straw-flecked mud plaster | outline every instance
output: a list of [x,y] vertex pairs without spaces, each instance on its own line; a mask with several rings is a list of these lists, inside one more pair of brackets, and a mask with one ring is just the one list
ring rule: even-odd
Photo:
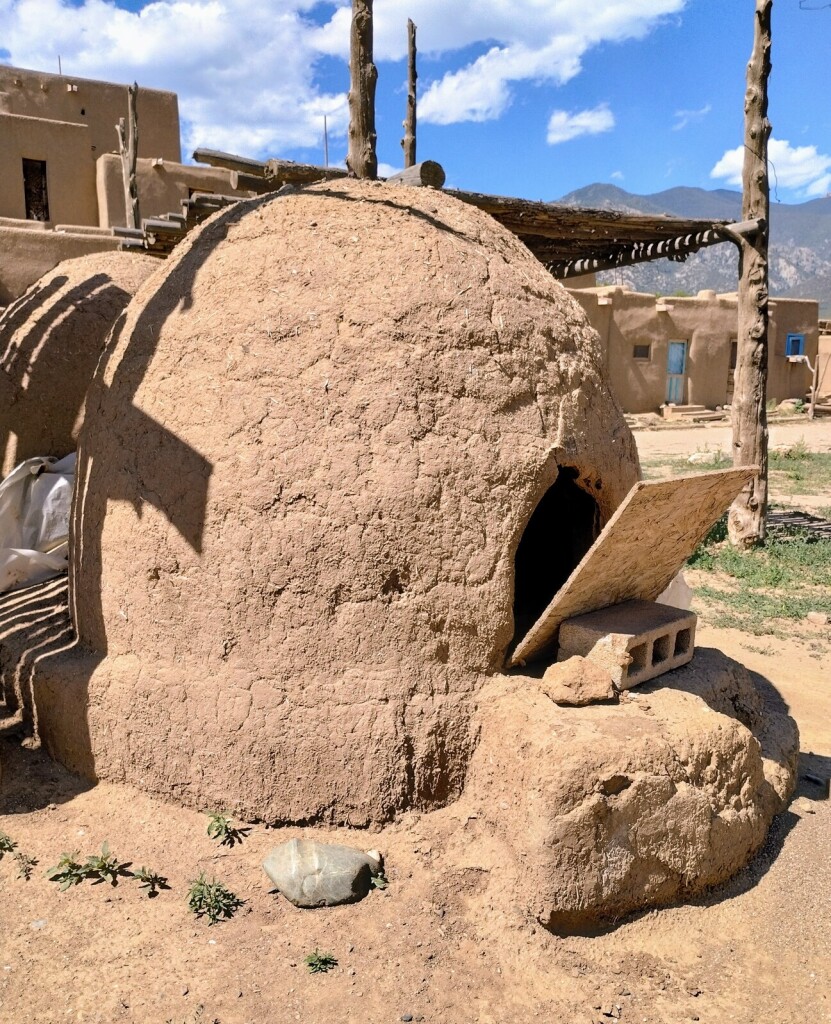
[[[531,675],[500,677],[513,634],[514,554],[531,516],[562,466],[574,468],[578,485],[597,499],[598,528],[608,520],[638,476],[635,446],[595,362],[595,339],[576,305],[519,243],[483,214],[437,192],[346,182],[243,204],[210,220],[138,294],[117,326],[90,393],[80,449],[73,527],[71,602],[80,640],[73,645],[64,591],[54,583],[0,599],[0,679],[53,754],[82,774],[124,781],[199,807],[275,822],[380,824],[402,810],[457,803],[424,818],[425,831],[457,813],[506,851],[491,874],[495,897],[561,931],[699,890],[745,863],[792,786],[797,737],[788,718],[736,664],[716,655],[666,676],[652,695],[582,708],[559,708]],[[567,515],[585,506],[585,495],[565,488]],[[476,834],[457,827],[458,841],[473,849]]]
[[0,453],[3,477],[22,460],[36,456],[62,457],[75,450],[83,416],[84,399],[111,328],[143,281],[160,265],[156,259],[124,253],[98,253],[64,261],[43,276],[0,316]]
[[579,486],[595,496],[602,526],[639,475],[635,445],[596,363],[596,339],[581,310],[517,239],[483,213],[435,191],[347,181],[243,203],[209,221],[132,302],[90,396],[80,459],[74,538],[73,611],[82,646],[107,658],[89,681],[91,758],[95,771],[206,804],[232,806],[272,820],[381,821],[403,807],[439,804],[460,790],[476,731],[470,725],[473,701],[484,677],[502,667],[513,632],[513,558],[525,524],[561,466],[577,467]]

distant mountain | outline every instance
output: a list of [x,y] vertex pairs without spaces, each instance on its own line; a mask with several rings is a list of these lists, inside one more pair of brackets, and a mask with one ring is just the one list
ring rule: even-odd
[[[831,316],[831,196],[798,204],[771,203],[771,293],[773,297],[814,298],[820,300],[821,316]],[[687,187],[679,187],[644,196],[632,194],[616,186],[598,183],[576,190],[557,201],[564,205],[650,214],[661,213],[694,219],[741,220],[741,193],[720,189],[711,191]],[[664,260],[600,274],[597,280],[602,283],[617,283],[635,290],[668,294],[681,291],[693,294],[700,290],[735,291],[737,284],[737,254],[734,246],[726,244],[712,247],[688,258],[685,263],[674,263]]]

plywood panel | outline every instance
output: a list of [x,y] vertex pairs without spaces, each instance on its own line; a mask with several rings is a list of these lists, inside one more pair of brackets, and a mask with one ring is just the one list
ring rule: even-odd
[[757,467],[752,466],[656,481],[641,481],[634,486],[583,559],[511,656],[509,666],[521,664],[556,641],[559,625],[567,618],[631,600],[654,601],[663,591],[719,517],[727,508],[747,481],[757,473]]

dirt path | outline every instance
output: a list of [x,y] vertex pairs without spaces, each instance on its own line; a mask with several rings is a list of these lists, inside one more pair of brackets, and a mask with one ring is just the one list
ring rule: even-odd
[[[689,455],[698,450],[708,447],[712,450],[719,448],[729,454],[731,450],[731,426],[722,424],[697,426],[686,428],[658,429],[638,429],[634,431],[639,452],[642,458],[649,459],[664,456],[676,456]],[[771,446],[795,444],[804,438],[809,450],[816,452],[831,452],[831,416],[801,423],[771,424],[769,435]]]

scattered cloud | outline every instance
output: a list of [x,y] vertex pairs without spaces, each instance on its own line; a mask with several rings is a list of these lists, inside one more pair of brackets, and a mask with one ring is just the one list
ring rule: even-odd
[[[788,141],[770,138],[768,148],[771,180],[783,188],[795,191],[804,199],[825,195],[831,188],[831,156],[819,153],[816,146],[791,146]],[[741,186],[744,148],[740,146],[726,151],[710,172],[710,177],[724,180],[729,184]]]
[[158,0],[139,11],[128,11],[103,0],[0,0],[0,21],[9,64],[57,72],[57,58],[60,53],[64,74],[122,82],[133,82],[178,92],[185,154],[198,145],[254,154],[322,144],[323,113],[329,114],[329,135],[344,133],[347,123],[346,93],[328,93],[315,82],[315,62],[319,56],[309,41],[315,28],[308,19],[309,0],[283,0],[279,3],[250,4],[247,0]]
[[[409,16],[417,24],[419,52],[433,57],[450,55],[469,47],[489,47],[469,63],[447,72],[425,87],[419,101],[419,121],[444,125],[466,121],[481,122],[500,118],[512,103],[513,84],[522,81],[561,84],[575,77],[581,71],[581,59],[589,49],[600,44],[642,38],[665,17],[682,11],[688,0],[594,0],[589,18],[583,0],[478,0],[475,4],[448,4],[445,0],[375,0],[374,45],[376,59],[402,60],[406,51],[405,21]],[[322,52],[347,58],[350,14],[349,4],[339,0],[339,9],[314,35],[314,45]]]
[[617,170],[610,174],[610,179],[615,180],[624,181],[624,176],[623,171]]
[[547,140],[550,145],[554,145],[565,142],[584,135],[595,135],[611,130],[615,124],[614,116],[607,104],[601,104],[595,108],[571,114],[565,111],[558,110],[553,112],[549,120],[547,132]]
[[[346,92],[349,74],[344,64],[342,91],[329,91],[320,84],[321,59],[348,57],[350,0],[286,0],[257,4],[242,0],[154,0],[135,10],[116,5],[115,0],[0,0],[3,41],[0,60],[40,70],[56,70],[60,53],[65,74],[149,85],[178,92],[185,152],[201,144],[259,155],[321,145],[323,113],[329,114],[330,137],[343,136],[347,123]],[[643,37],[661,21],[682,11],[689,0],[595,0],[587,18],[585,0],[482,0],[469,4],[449,4],[444,0],[374,0],[375,61],[397,61],[405,57],[407,17],[417,22],[420,55],[444,62],[432,83],[422,71],[419,121],[446,124],[497,119],[511,106],[515,82],[562,84],[580,73],[582,57],[595,46]]]
[[680,131],[692,123],[698,122],[704,119],[712,110],[712,105],[708,103],[696,110],[677,110],[674,115],[675,121],[672,126],[672,131]]

